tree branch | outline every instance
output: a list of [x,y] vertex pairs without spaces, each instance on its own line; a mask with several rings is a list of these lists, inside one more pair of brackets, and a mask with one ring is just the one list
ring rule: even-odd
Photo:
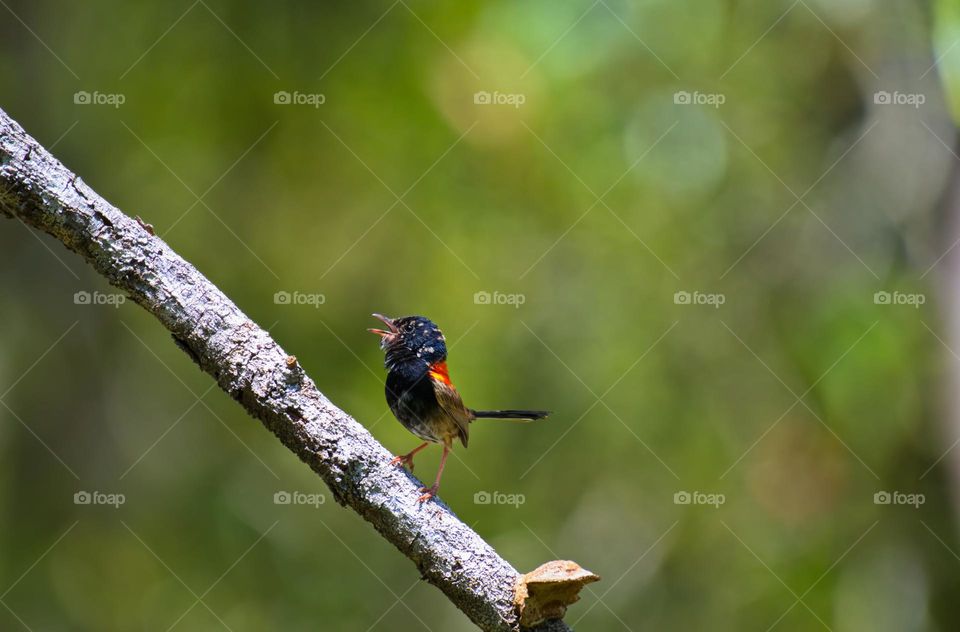
[[[517,588],[525,579],[440,501],[418,504],[420,482],[405,470],[387,465],[392,455],[360,424],[329,401],[317,388],[295,360],[232,303],[230,299],[142,223],[118,211],[60,163],[0,109],[0,213],[18,219],[49,234],[90,263],[103,277],[156,317],[171,332],[178,345],[233,398],[278,437],[282,443],[321,476],[338,502],[352,508],[417,565],[422,577],[437,587],[482,630],[501,632],[520,630],[521,602],[517,601]],[[537,630],[569,631],[563,620],[531,621],[525,614],[523,624],[538,625]],[[528,604],[525,612],[546,611],[562,617],[565,604]],[[579,575],[570,581],[574,600],[583,580]]]

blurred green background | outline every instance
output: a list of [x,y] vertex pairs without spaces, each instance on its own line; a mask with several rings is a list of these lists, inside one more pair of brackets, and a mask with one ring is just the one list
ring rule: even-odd
[[[959,449],[954,390],[960,335],[954,292],[958,161],[952,112],[960,111],[960,7],[950,2],[654,0],[340,3],[2,1],[0,9],[0,106],[116,207],[142,218],[298,358],[323,391],[396,453],[418,444],[385,408],[381,351],[368,332],[371,312],[428,315],[449,339],[451,377],[473,407],[549,407],[555,414],[541,424],[479,423],[444,475],[442,498],[516,567],[525,572],[552,558],[573,559],[602,576],[566,617],[581,630],[955,630],[960,626]],[[16,221],[5,221],[0,236],[0,405],[0,630],[468,630],[471,624],[372,528],[331,500],[320,480],[199,372],[152,317],[117,295],[74,254]],[[124,495],[119,507],[76,503],[82,492]],[[440,455],[434,448],[417,460],[417,475],[432,478]],[[325,494],[312,504],[276,504],[276,493]]]

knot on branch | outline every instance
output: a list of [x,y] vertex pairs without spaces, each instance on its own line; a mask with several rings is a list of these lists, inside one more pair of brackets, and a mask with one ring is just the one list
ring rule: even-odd
[[530,628],[551,619],[562,619],[566,612],[567,606],[579,600],[579,593],[584,585],[600,580],[599,576],[581,567],[576,562],[565,560],[556,560],[544,564],[519,578],[515,590],[515,602],[520,615],[520,624],[522,628]]

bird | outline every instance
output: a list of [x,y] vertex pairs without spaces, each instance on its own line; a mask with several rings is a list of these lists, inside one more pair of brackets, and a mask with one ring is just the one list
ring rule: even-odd
[[544,410],[475,410],[466,406],[450,378],[447,366],[447,350],[444,335],[436,324],[424,316],[409,316],[394,318],[375,313],[373,317],[383,322],[388,329],[367,329],[380,336],[380,347],[385,353],[384,365],[387,371],[385,386],[386,399],[391,412],[404,427],[425,442],[409,452],[395,457],[390,461],[391,465],[408,466],[413,472],[413,456],[433,443],[442,443],[443,451],[435,481],[431,487],[421,487],[418,500],[422,503],[437,495],[446,460],[455,441],[459,439],[465,449],[468,444],[470,423],[477,419],[501,419],[523,421],[532,421],[546,418],[550,413]]

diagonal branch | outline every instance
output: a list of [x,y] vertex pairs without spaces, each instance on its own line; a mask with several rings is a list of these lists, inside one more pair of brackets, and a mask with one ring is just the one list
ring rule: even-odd
[[[59,162],[0,109],[0,214],[17,218],[55,237],[93,266],[107,280],[156,317],[171,332],[176,343],[233,398],[262,423],[326,482],[337,501],[352,508],[417,565],[422,577],[437,587],[482,630],[501,632],[520,630],[521,616],[516,587],[525,579],[441,502],[417,503],[419,481],[406,471],[386,465],[392,455],[356,421],[329,401],[295,361],[264,331],[239,310],[231,300],[143,224],[121,213]],[[560,619],[537,620],[527,615],[539,609],[561,617],[566,603],[531,604],[537,584],[532,583],[523,622],[545,631],[570,630]],[[570,581],[573,602],[582,580],[579,571],[571,571],[570,579],[550,577],[551,585]]]

